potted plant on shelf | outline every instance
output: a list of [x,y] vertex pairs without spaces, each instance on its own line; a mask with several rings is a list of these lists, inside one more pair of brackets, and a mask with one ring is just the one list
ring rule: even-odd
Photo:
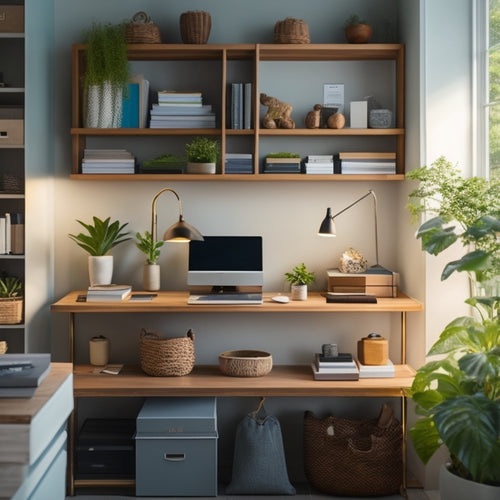
[[129,223],[120,224],[118,220],[111,222],[109,217],[103,221],[94,215],[93,220],[93,224],[88,224],[78,220],[77,221],[80,225],[84,227],[87,233],[71,234],[68,235],[72,240],[89,254],[89,277],[91,286],[98,285],[111,284],[113,271],[113,256],[108,254],[110,250],[119,244],[130,239],[127,232],[122,231]]
[[0,278],[0,324],[17,324],[22,322],[23,302],[23,281],[17,277],[4,275],[4,276]]
[[429,352],[429,356],[437,356],[418,369],[410,393],[416,404],[416,412],[423,416],[409,431],[417,453],[425,464],[442,445],[447,447],[452,462],[442,467],[440,475],[440,500],[458,500],[476,498],[492,500],[500,497],[500,368],[500,320],[498,314],[500,307],[500,183],[477,177],[463,178],[450,162],[441,157],[428,168],[424,167],[408,173],[408,178],[420,181],[419,187],[410,193],[409,209],[414,216],[429,212],[433,216],[419,227],[417,237],[421,240],[423,250],[433,255],[437,255],[458,241],[467,249],[465,255],[445,266],[441,279],[446,279],[456,271],[469,273],[472,285],[470,296],[464,301],[472,307],[472,315],[457,318],[447,325]]
[[362,43],[367,43],[370,39],[372,35],[373,31],[371,26],[367,24],[365,20],[362,20],[357,14],[353,14],[345,21],[344,25],[345,35],[348,42],[357,44]]
[[127,54],[126,27],[125,23],[115,25],[108,23],[95,23],[84,33],[85,51],[84,93],[86,104],[85,127],[92,128],[117,128],[121,126],[122,104],[123,93],[127,91],[126,86],[130,76],[128,59]]
[[136,244],[137,248],[145,254],[146,258],[146,263],[143,269],[143,286],[144,290],[152,291],[156,291],[160,289],[160,266],[156,263],[160,255],[160,249],[164,244],[164,240],[157,241],[155,242],[151,234],[146,230],[142,236],[138,231],[136,235],[137,240]]
[[196,136],[185,146],[185,150],[187,162],[187,174],[216,174],[216,164],[219,157],[219,144],[217,140],[202,136]]
[[301,263],[300,265],[294,267],[291,272],[286,272],[285,275],[287,281],[291,283],[291,296],[292,300],[306,300],[307,298],[308,285],[313,283],[315,279],[315,273],[307,271],[305,264]]

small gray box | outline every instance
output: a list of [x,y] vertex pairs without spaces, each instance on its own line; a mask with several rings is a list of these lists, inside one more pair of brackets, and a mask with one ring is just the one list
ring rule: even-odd
[[136,441],[136,496],[217,496],[217,447],[216,398],[211,397],[189,398],[177,397],[179,398],[147,398],[137,418]]

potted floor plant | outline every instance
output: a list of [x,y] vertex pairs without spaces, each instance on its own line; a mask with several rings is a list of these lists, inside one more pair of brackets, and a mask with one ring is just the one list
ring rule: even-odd
[[160,290],[160,267],[157,261],[160,255],[160,249],[164,244],[164,240],[157,241],[155,242],[151,234],[146,230],[143,235],[137,231],[136,236],[137,241],[136,244],[137,248],[145,254],[146,258],[146,263],[143,269],[143,290],[154,291]]
[[68,235],[74,242],[89,254],[89,279],[91,285],[100,285],[111,284],[113,271],[113,256],[109,254],[110,250],[119,244],[130,239],[129,233],[123,230],[129,223],[122,224],[117,220],[110,222],[110,216],[103,221],[94,215],[92,223],[87,223],[77,220],[77,221],[86,231],[86,233],[72,234]]
[[219,157],[219,144],[217,140],[202,136],[196,136],[185,146],[185,150],[187,161],[187,174],[216,174],[216,164]]
[[11,276],[4,276],[0,278],[0,324],[14,324],[21,323],[22,319],[23,305],[23,281],[17,277]]
[[315,273],[308,271],[304,263],[302,263],[294,267],[291,272],[286,272],[285,275],[287,281],[291,283],[291,296],[292,300],[307,300],[308,285],[312,284],[315,279]]
[[429,167],[423,167],[408,173],[407,177],[421,182],[410,194],[409,210],[416,216],[425,213],[432,216],[419,227],[417,236],[421,241],[423,250],[435,256],[457,242],[463,245],[465,254],[460,258],[445,265],[441,278],[446,279],[456,272],[468,272],[472,283],[471,292],[465,302],[471,306],[471,315],[458,317],[447,325],[429,352],[430,360],[417,371],[410,393],[414,400],[417,413],[423,415],[409,431],[417,453],[425,464],[442,445],[449,449],[450,463],[442,467],[440,475],[440,500],[458,500],[476,498],[491,500],[500,498],[500,321],[498,313],[500,308],[500,182],[477,177],[464,178],[452,164],[442,157]]
[[108,23],[95,23],[84,33],[84,41],[86,45],[85,52],[84,94],[86,103],[85,128],[118,128],[121,124],[123,94],[127,91],[127,83],[130,77],[129,64],[127,54],[126,27],[125,23],[115,25]]

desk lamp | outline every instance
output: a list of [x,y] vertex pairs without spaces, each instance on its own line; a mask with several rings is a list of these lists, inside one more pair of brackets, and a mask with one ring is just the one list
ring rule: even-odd
[[183,218],[181,201],[179,195],[172,188],[164,188],[157,193],[154,197],[152,203],[151,230],[151,234],[154,242],[157,242],[157,213],[156,206],[157,200],[161,194],[167,191],[173,193],[177,198],[179,205],[179,220],[168,228],[163,237],[163,241],[186,242],[193,240],[203,241],[204,239],[200,232],[195,228],[186,222],[185,222]]
[[325,217],[320,226],[318,233],[319,236],[334,237],[336,236],[335,218],[351,208],[370,195],[373,197],[374,205],[374,215],[375,237],[376,264],[370,268],[373,269],[383,269],[383,267],[379,265],[378,242],[378,234],[377,211],[377,199],[373,190],[369,190],[367,193],[346,207],[334,215],[331,215],[331,207],[327,208],[327,212]]

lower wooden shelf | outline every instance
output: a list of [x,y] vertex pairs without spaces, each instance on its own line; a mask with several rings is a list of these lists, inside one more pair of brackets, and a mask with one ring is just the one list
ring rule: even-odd
[[263,377],[231,377],[223,375],[217,366],[196,365],[189,375],[181,377],[152,377],[143,373],[139,366],[125,365],[119,375],[99,374],[93,365],[76,365],[74,369],[74,397],[155,397],[190,396],[243,397],[247,396],[266,397],[272,396],[307,397],[404,397],[404,389],[411,386],[415,372],[409,365],[395,365],[395,378],[369,378],[356,381],[317,381],[313,379],[310,366],[306,365],[275,365],[270,374]]

